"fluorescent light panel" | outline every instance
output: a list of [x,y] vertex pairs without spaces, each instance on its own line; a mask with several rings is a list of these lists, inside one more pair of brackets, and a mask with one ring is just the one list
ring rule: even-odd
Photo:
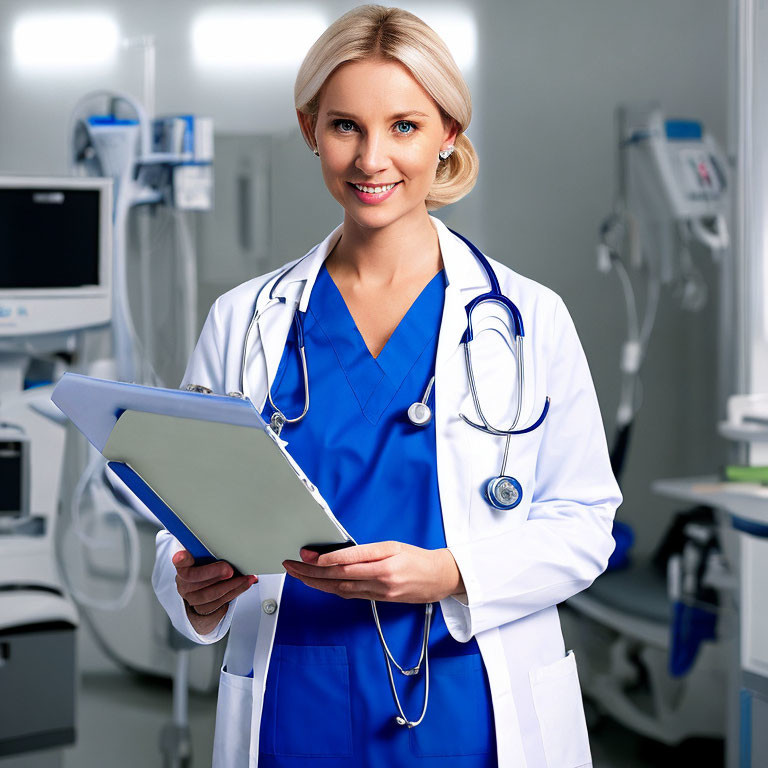
[[117,25],[109,16],[103,14],[76,12],[59,12],[22,16],[13,27],[12,43],[14,63],[21,69],[38,71],[42,70],[58,72],[91,67],[108,63],[116,56],[119,43],[119,33]]
[[264,70],[278,68],[284,69],[298,67],[307,51],[328,25],[326,18],[322,14],[310,7],[283,4],[253,8],[207,9],[194,20],[192,27],[192,40],[194,60],[200,67],[221,70]]

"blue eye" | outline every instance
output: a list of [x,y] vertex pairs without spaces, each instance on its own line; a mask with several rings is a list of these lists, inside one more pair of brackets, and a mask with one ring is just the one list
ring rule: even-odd
[[[402,134],[407,135],[411,133],[416,129],[415,124],[409,121],[400,121],[396,124],[397,128],[397,132]],[[402,128],[405,127],[405,130]]]
[[355,124],[353,121],[346,119],[338,119],[333,121],[333,125],[342,133],[348,133],[354,130]]

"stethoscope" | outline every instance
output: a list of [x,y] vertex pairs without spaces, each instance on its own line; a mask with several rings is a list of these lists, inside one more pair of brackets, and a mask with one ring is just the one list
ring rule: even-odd
[[[525,428],[517,429],[522,409],[523,388],[525,383],[523,346],[524,330],[521,313],[513,301],[502,294],[497,277],[486,257],[467,239],[453,230],[449,230],[467,245],[486,273],[490,290],[474,298],[466,305],[467,327],[461,340],[464,349],[465,363],[471,395],[480,422],[475,422],[462,413],[458,414],[465,423],[487,434],[506,437],[505,448],[500,473],[486,483],[485,498],[492,507],[499,510],[511,510],[521,503],[524,492],[519,481],[506,473],[511,437],[532,432],[545,422],[551,399],[547,396],[541,413],[536,421]],[[472,314],[479,306],[486,303],[495,303],[505,310],[511,319],[517,371],[517,399],[514,419],[508,430],[494,426],[486,416],[481,406],[471,358],[471,343],[474,337]],[[381,628],[375,601],[371,600],[373,615],[386,660],[390,686],[399,714],[396,718],[397,724],[414,727],[422,721],[426,713],[429,689],[428,639],[433,606],[429,602],[425,608],[425,618],[421,654],[416,666],[405,669],[398,664],[387,647]],[[396,690],[390,662],[404,675],[411,676],[419,672],[424,660],[426,677],[423,707],[419,720],[411,721],[405,716]],[[288,418],[274,403],[270,387],[267,388],[267,399],[273,411],[269,426],[278,437],[285,425],[299,423],[309,411],[310,397],[303,327],[304,313],[297,309],[294,313],[293,320],[303,374],[305,403],[302,412],[294,418]],[[268,308],[285,300],[274,296],[276,286],[301,262],[297,262],[275,277],[269,292],[269,301],[260,309],[255,310],[245,336],[241,369],[241,391],[245,392],[245,374],[248,342],[253,327]],[[415,427],[426,427],[431,421],[433,415],[428,403],[435,381],[433,374],[420,401],[414,402],[407,410],[408,419]]]

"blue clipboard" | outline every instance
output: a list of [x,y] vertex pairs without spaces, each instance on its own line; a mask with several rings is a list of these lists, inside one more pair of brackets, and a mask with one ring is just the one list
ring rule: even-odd
[[134,410],[266,429],[267,425],[249,400],[221,395],[212,395],[112,381],[66,372],[55,387],[51,399],[96,449],[102,452],[121,414],[126,410]]
[[108,461],[108,465],[128,488],[199,563],[225,559],[241,574],[283,573],[282,560],[297,558],[301,546],[325,552],[356,543],[334,516],[321,495],[247,399],[157,388],[98,379],[66,373],[54,390],[52,400]]

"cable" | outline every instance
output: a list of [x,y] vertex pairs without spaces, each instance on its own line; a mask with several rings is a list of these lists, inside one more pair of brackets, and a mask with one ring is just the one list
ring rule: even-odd
[[196,256],[187,218],[184,213],[174,209],[172,213],[176,229],[176,253],[178,261],[177,268],[180,273],[180,280],[183,312],[182,323],[182,338],[185,344],[184,358],[188,359],[192,354],[196,342],[197,308],[197,279]]
[[622,260],[618,254],[614,253],[612,256],[611,262],[615,269],[619,278],[624,295],[628,333],[629,340],[637,340],[641,339],[635,294],[628,272]]
[[[140,553],[138,534],[135,521],[121,506],[115,499],[109,511],[117,516],[124,528],[127,538],[127,552],[128,572],[122,592],[116,598],[111,600],[96,598],[78,589],[72,582],[61,552],[57,552],[58,565],[63,580],[73,598],[77,603],[86,607],[104,610],[119,611],[126,607],[132,598],[139,577]],[[104,469],[104,458],[96,451],[76,484],[70,504],[70,514],[74,531],[77,538],[85,548],[98,549],[107,549],[110,545],[97,537],[92,537],[86,533],[81,513],[84,498],[91,485],[96,479],[98,471]],[[102,474],[99,481],[104,482]]]
[[640,334],[640,340],[644,359],[655,322],[660,296],[661,281],[656,277],[649,275],[647,289],[645,314]]

